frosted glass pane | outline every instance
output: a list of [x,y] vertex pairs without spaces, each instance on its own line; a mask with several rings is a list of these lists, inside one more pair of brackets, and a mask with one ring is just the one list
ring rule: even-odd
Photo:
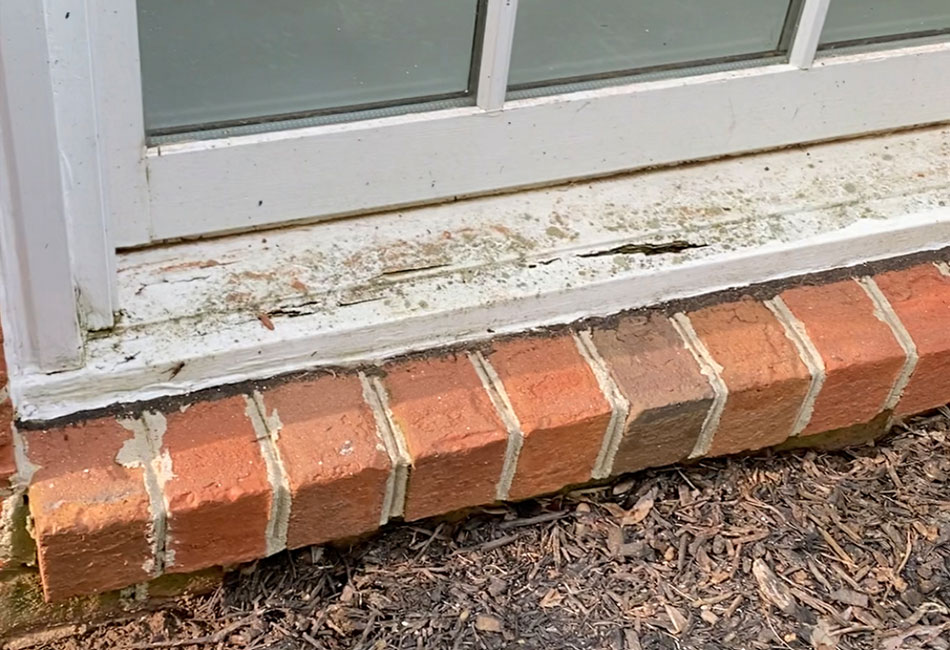
[[823,45],[838,42],[878,38],[938,30],[950,29],[950,0],[831,0],[829,10],[820,43]]
[[137,0],[146,126],[150,132],[177,127],[239,121],[271,116],[465,94],[468,89],[478,1],[474,0]]
[[509,85],[516,86],[563,79],[594,76],[659,66],[689,64],[694,62],[775,52],[779,46],[790,4],[789,0],[520,0],[516,23]]

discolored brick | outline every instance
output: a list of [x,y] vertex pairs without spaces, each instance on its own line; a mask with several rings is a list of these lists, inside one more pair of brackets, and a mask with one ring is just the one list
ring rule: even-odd
[[790,435],[809,388],[810,376],[793,343],[788,339],[782,326],[764,305],[748,297],[739,301],[707,307],[687,314],[695,331],[714,359],[722,367],[721,376],[728,389],[728,398],[706,455],[715,456],[735,453],[780,444]]
[[518,338],[495,344],[487,358],[503,384],[523,434],[523,441],[509,493],[509,499],[518,500],[558,490],[568,485],[590,480],[592,470],[603,441],[612,412],[589,365],[579,352],[572,336]]
[[830,451],[866,445],[887,434],[890,411],[884,411],[870,421],[858,423],[850,426],[805,436],[798,436],[790,438],[776,447],[776,451],[785,451],[803,449],[817,449],[825,451]]
[[285,383],[262,393],[268,418],[279,422],[277,445],[287,475],[291,496],[291,508],[287,544],[292,548],[358,535],[379,527],[386,485],[391,469],[390,459],[378,435],[373,413],[363,398],[361,382],[356,376],[327,376]]
[[0,401],[0,490],[6,489],[9,485],[9,481],[16,472],[16,468],[14,452],[13,437],[14,410],[12,400],[8,397]]
[[827,377],[815,402],[810,421],[800,435],[806,435],[846,428],[871,421],[880,414],[905,362],[906,355],[887,324],[875,315],[875,306],[865,291],[855,282],[851,280],[824,285],[797,288],[782,292],[781,298],[789,309],[803,324],[810,340],[821,355]]
[[592,338],[612,377],[629,404],[629,413],[613,465],[614,474],[679,462],[689,456],[695,445],[713,401],[713,391],[694,358],[667,318],[663,314],[653,313],[648,315],[622,318],[613,328],[594,328]]
[[194,403],[184,409],[165,414],[166,426],[163,436],[162,453],[167,453],[171,461],[171,475],[164,488],[168,511],[167,572],[186,573],[214,566],[244,562],[266,556],[266,530],[270,512],[272,491],[254,427],[247,415],[247,403],[242,395],[219,400]]
[[931,264],[923,264],[906,269],[878,274],[873,279],[887,299],[916,346],[919,359],[911,377],[895,410],[895,415],[903,416],[921,412],[946,404],[950,396],[950,278]]
[[388,392],[393,419],[403,434],[412,460],[405,509],[405,519],[413,520],[494,501],[507,447],[508,433],[469,359],[463,355],[447,355],[386,365],[384,384]]
[[116,458],[133,434],[113,418],[103,418],[55,429],[24,432],[30,462],[38,468],[32,478],[28,493],[40,569],[47,600],[60,600],[71,596],[103,592],[150,579],[154,564],[153,551],[149,539],[152,521],[142,467],[120,465]]

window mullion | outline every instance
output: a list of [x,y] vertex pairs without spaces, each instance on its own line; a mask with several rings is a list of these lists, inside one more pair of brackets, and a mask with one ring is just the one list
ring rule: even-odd
[[503,106],[507,89],[508,78],[518,0],[488,0],[485,23],[483,44],[479,72],[477,92],[477,105],[484,110],[497,110]]
[[830,4],[830,0],[805,0],[798,25],[789,55],[789,63],[794,66],[803,69],[811,67],[814,61],[822,31]]

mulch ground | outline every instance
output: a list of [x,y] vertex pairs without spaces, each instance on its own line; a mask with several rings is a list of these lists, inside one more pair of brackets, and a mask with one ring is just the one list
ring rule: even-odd
[[905,425],[876,445],[832,453],[805,452],[709,461],[689,466],[645,472],[617,483],[552,498],[475,511],[456,521],[438,520],[396,527],[347,549],[308,549],[263,561],[230,578],[214,595],[178,601],[161,610],[118,623],[80,629],[45,646],[62,650],[130,648],[235,649],[545,648],[666,649],[772,648],[849,649],[950,648],[950,411]]

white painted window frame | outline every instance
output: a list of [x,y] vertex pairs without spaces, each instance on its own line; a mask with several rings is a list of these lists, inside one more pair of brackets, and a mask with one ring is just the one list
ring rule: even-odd
[[82,366],[85,332],[110,327],[120,307],[115,300],[115,249],[156,241],[360,213],[640,168],[950,120],[950,42],[814,59],[829,0],[806,0],[787,63],[686,77],[626,84],[546,97],[508,101],[504,99],[518,0],[488,0],[476,106],[147,148],[144,133],[135,0],[35,0],[0,3],[0,90],[7,99],[0,109],[0,242],[4,280],[3,315],[9,353],[18,367],[49,372]]

